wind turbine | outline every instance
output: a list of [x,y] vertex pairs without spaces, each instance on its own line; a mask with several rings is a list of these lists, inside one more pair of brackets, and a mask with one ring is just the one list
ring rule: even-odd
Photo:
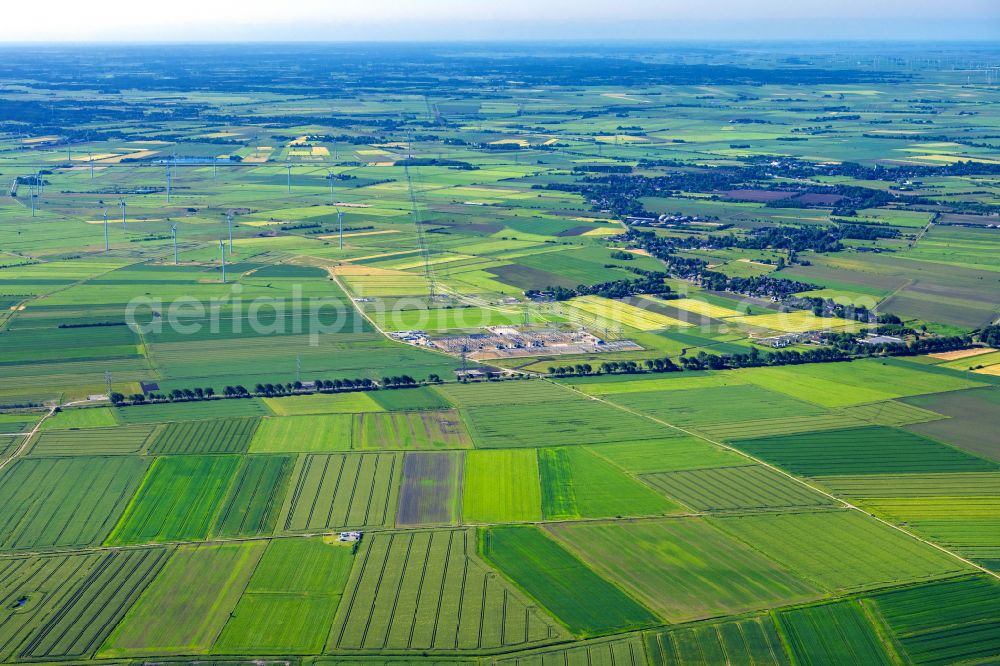
[[339,248],[343,251],[343,214],[341,210],[337,208],[338,221],[339,225]]
[[334,182],[334,177],[332,169],[328,169],[328,175],[330,187],[330,205],[335,205]]
[[290,164],[286,166],[287,170],[287,193],[291,195],[291,171],[292,167]]
[[177,234],[176,235],[177,228],[177,224],[173,224],[171,227],[171,233],[173,242],[174,258],[174,262],[176,266],[178,263]]
[[229,249],[231,255],[233,251],[233,239],[232,226],[233,216],[231,212],[227,216],[228,227],[229,239]]
[[170,203],[171,191],[171,170],[169,161],[166,165],[166,200],[168,205]]
[[106,207],[103,212],[103,217],[105,237],[105,252],[108,253],[109,251],[109,240],[108,217]]
[[222,263],[222,283],[226,285],[226,271],[225,250],[224,245],[222,240],[220,238],[219,243],[220,254]]
[[119,201],[119,205],[121,209],[122,217],[123,231],[127,231],[126,208],[126,202],[124,196]]
[[32,179],[32,180],[29,184],[29,196],[31,208],[31,217],[35,217],[36,203],[36,196],[37,176]]

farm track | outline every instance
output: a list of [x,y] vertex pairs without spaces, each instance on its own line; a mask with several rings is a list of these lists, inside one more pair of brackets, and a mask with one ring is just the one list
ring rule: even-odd
[[55,413],[56,406],[52,406],[47,414],[42,417],[31,431],[29,432],[20,445],[13,453],[4,460],[0,462],[0,471],[25,452],[28,448],[36,434],[40,431],[43,422]]
[[547,379],[551,383],[598,401],[616,407],[621,410],[650,420],[693,437],[699,438],[714,444],[753,461],[837,502],[844,508],[858,512],[909,537],[932,547],[978,570],[1000,580],[1000,574],[974,562],[941,545],[917,535],[904,528],[871,514],[863,509],[767,462],[750,455],[725,443],[716,441],[696,432],[654,417],[608,401],[598,396],[590,396],[570,386],[562,385]]

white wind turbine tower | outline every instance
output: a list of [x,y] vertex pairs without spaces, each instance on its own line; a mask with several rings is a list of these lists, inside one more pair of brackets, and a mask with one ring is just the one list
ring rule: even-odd
[[219,241],[219,246],[222,265],[222,283],[226,285],[226,271],[225,248],[221,238]]
[[343,212],[337,207],[338,222],[339,226],[339,249],[343,250]]

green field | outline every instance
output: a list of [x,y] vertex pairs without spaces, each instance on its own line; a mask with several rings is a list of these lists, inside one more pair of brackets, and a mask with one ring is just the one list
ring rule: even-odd
[[124,455],[144,453],[157,435],[157,427],[149,425],[135,425],[110,428],[98,427],[81,430],[57,430],[43,431],[36,435],[31,445],[30,452],[31,456],[74,456],[97,455]]
[[294,462],[293,457],[270,455],[245,457],[217,517],[212,531],[214,535],[226,537],[268,535],[274,531],[284,495],[287,489]]
[[[213,647],[213,652],[221,654],[260,654],[317,653],[321,651],[349,575],[353,561],[351,547],[343,545],[328,543],[321,539],[271,540]],[[288,561],[297,563],[296,567],[287,567]]]
[[[664,427],[652,421],[599,402],[579,400],[532,404],[483,406],[469,407],[461,410],[475,444],[480,448],[494,448],[548,446],[591,444],[663,437]],[[530,430],[525,429],[526,422],[532,425]]]
[[524,647],[564,637],[566,633],[475,557],[477,536],[470,530],[445,530],[374,536],[362,547],[331,637],[329,648],[371,651],[421,650],[471,652],[508,646]]
[[797,664],[832,664],[836,663],[881,664],[889,665],[895,662],[887,655],[883,643],[857,601],[846,601],[836,603],[782,612],[777,614],[778,621],[786,635]]
[[633,516],[662,515],[679,511],[680,507],[623,473],[610,463],[582,448],[538,449],[538,467],[541,481],[542,513],[546,520]]
[[118,421],[124,424],[149,423],[164,423],[176,421],[189,421],[241,417],[264,416],[271,414],[263,402],[255,399],[248,400],[220,400],[200,402],[161,403],[117,409],[116,414]]
[[628,591],[668,622],[675,623],[803,601],[817,597],[816,587],[796,573],[776,564],[701,519],[670,519],[665,520],[622,523],[566,523],[549,527],[550,532],[598,572]]
[[156,459],[122,517],[106,541],[110,544],[120,545],[161,541],[201,540],[207,537],[220,505],[224,498],[239,465],[239,458],[235,456],[177,456]]
[[223,419],[208,421],[193,421],[167,424],[150,447],[150,453],[157,455],[182,454],[229,454],[246,452],[260,421],[254,417],[242,419]]
[[251,453],[303,453],[350,450],[352,441],[353,421],[351,415],[336,414],[332,415],[314,415],[271,417],[262,419],[250,443],[249,449]]
[[[956,558],[945,554],[854,511],[794,513],[771,515],[751,515],[713,519],[714,524],[795,573],[814,581],[824,589],[833,590],[860,589],[934,578],[969,570],[968,566]],[[784,548],[783,543],[797,543],[794,549]]]
[[750,454],[799,474],[814,475],[948,472],[967,471],[988,471],[997,469],[997,463],[974,456],[932,440],[902,430],[876,426],[870,427],[737,441],[734,445]]
[[471,448],[472,442],[459,413],[454,410],[434,410],[430,411],[410,412],[367,413],[355,415],[353,440],[355,448],[362,449],[389,450],[432,449],[454,449]]
[[[898,7],[672,7],[654,2],[528,8],[454,1],[452,41],[435,41],[441,17],[417,3],[368,3],[378,25],[349,17],[310,44],[341,7],[326,2],[300,31],[302,8],[230,11],[226,44],[202,44],[214,7],[185,12],[187,43],[172,45],[178,22],[96,8],[6,6],[0,29],[29,41],[2,45],[0,76],[0,665],[73,666],[1000,666],[1000,374],[1000,51],[990,39],[998,4],[977,0],[975,9],[925,1]],[[89,45],[87,22],[128,43]],[[82,41],[28,38],[66,27]],[[741,40],[725,39],[725,23],[740,23]],[[428,39],[392,41],[408,30]],[[692,44],[655,43],[679,35]]]
[[1000,635],[997,631],[996,620],[998,609],[998,586],[995,579],[979,576],[886,592],[874,597],[877,608],[908,657],[916,664],[940,664],[989,660],[1000,647]]
[[698,511],[715,511],[787,508],[791,507],[833,505],[834,500],[771,469],[760,465],[754,465],[642,475],[642,480],[652,488]]
[[60,411],[42,424],[42,430],[60,430],[105,427],[111,427],[118,424],[114,411],[110,408],[103,407],[83,409],[69,409]]
[[365,393],[346,393],[342,394],[316,394],[277,398],[265,398],[263,402],[275,414],[279,416],[291,416],[315,414],[333,414],[382,411],[381,406],[371,397]]
[[674,425],[697,428],[704,426],[790,416],[820,416],[824,409],[785,395],[754,386],[736,386],[669,391],[666,398],[659,392],[640,392],[617,394],[608,397],[614,402]]
[[786,665],[791,663],[772,619],[768,615],[753,618],[672,630],[646,635],[646,650],[652,663],[668,663],[680,666],[692,666],[711,663],[734,663]]
[[693,436],[684,436],[675,431],[665,430],[664,435],[679,435],[668,439],[621,442],[584,447],[631,474],[641,474],[713,467],[722,467],[752,464],[752,460]]
[[227,617],[236,605],[266,547],[265,541],[247,544],[195,545],[180,547],[174,551],[159,574],[104,643],[99,653],[101,657],[120,657],[174,654],[206,654],[221,632]]
[[56,547],[96,545],[104,540],[115,525],[146,472],[148,461],[142,458],[121,456],[105,457],[88,456],[69,458],[31,458],[19,460],[0,471],[0,548],[7,550],[41,550]]
[[535,450],[497,450],[493,451],[471,451],[466,453],[463,483],[462,517],[466,523],[521,522],[542,519],[542,504],[538,461]]
[[621,665],[628,666],[641,666],[647,662],[642,644],[637,635],[633,634],[626,638],[614,640],[601,639],[580,644],[576,647],[537,649],[510,657],[497,659],[496,663],[504,665],[529,666],[543,666],[551,663],[575,665],[579,664],[609,666]]
[[650,612],[606,580],[596,574],[567,550],[535,527],[497,527],[484,531],[481,546],[484,557],[555,616],[573,633],[579,635],[592,635],[641,628],[655,623],[656,619]]
[[352,528],[375,527],[391,524],[395,507],[397,482],[400,472],[400,460],[397,454],[347,454],[312,454],[300,456],[293,472],[288,494],[281,512],[277,528],[282,531],[300,532],[314,530],[328,531],[337,528]]
[[97,567],[107,564],[107,553],[93,551],[67,554],[54,554],[38,556],[24,555],[0,558],[0,589],[7,599],[17,600],[27,597],[30,602],[19,607],[15,604],[5,604],[0,611],[0,657],[6,660],[15,655],[18,647],[32,634],[36,634],[44,619],[70,602],[74,594]]
[[22,647],[20,657],[36,660],[45,660],[89,657],[101,646],[108,634],[156,576],[170,555],[163,547],[114,551],[105,554],[99,562],[72,591],[58,609]]

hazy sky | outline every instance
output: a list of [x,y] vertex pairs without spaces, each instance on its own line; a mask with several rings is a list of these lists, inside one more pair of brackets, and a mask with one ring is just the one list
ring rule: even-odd
[[5,1],[0,18],[0,42],[29,41],[214,41],[266,40],[271,41],[553,39],[754,39],[793,38],[908,39],[1000,39],[1000,0],[165,0],[49,0],[45,2]]

